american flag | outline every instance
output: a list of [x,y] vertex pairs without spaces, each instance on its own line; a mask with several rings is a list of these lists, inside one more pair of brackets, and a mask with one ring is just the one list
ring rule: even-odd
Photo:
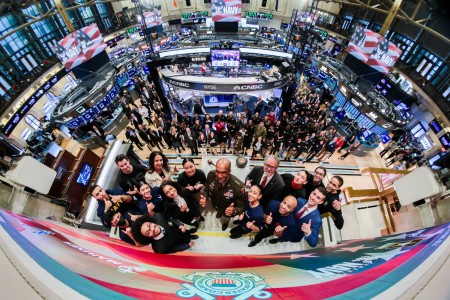
[[231,279],[224,278],[220,278],[218,279],[214,279],[213,282],[212,286],[221,287],[232,287],[236,286],[235,280]]
[[103,51],[107,46],[103,39],[101,33],[98,28],[97,24],[93,24],[76,31],[76,39],[83,53],[87,60],[88,60]]
[[64,65],[66,70],[69,70],[76,66],[77,66],[87,60],[81,51],[73,32],[58,42],[57,44],[53,46],[53,50],[60,60],[63,65]]
[[375,49],[367,62],[367,64],[376,70],[386,75],[390,71],[390,67],[392,67],[400,56],[402,52],[398,47],[386,39],[382,38]]
[[239,22],[241,19],[242,0],[212,0],[211,8],[212,14],[212,20],[215,22]]
[[366,63],[376,46],[378,42],[381,37],[379,34],[365,28],[361,26],[356,26],[355,30],[351,40],[347,47],[346,51],[360,60]]

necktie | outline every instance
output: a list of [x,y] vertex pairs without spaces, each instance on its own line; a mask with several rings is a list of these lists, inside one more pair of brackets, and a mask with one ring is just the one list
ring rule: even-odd
[[306,211],[306,206],[303,207],[303,208],[299,210],[295,216],[295,219],[298,220],[301,218]]
[[267,176],[264,176],[260,184],[263,189],[266,185],[267,183]]

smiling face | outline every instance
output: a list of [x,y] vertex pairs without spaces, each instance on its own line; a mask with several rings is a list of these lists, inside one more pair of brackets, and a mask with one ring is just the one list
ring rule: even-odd
[[163,165],[163,157],[160,155],[156,155],[154,159],[154,161],[153,166],[155,171],[160,171],[162,169]]
[[196,170],[194,163],[188,161],[183,165],[186,175],[189,177],[195,176]]
[[333,194],[337,192],[340,187],[340,183],[336,177],[332,177],[329,181],[326,187],[326,189],[328,193]]
[[308,199],[308,205],[309,207],[313,207],[323,203],[324,199],[325,199],[326,195],[322,194],[318,189],[316,189],[312,191]]
[[262,196],[261,191],[261,190],[257,185],[256,187],[255,185],[251,187],[248,193],[248,200],[250,204],[255,203],[255,202],[260,200]]
[[263,167],[264,169],[264,173],[265,175],[270,177],[271,176],[275,173],[278,167],[278,162],[275,158],[269,157],[271,158],[267,158],[265,162]]
[[109,199],[109,196],[104,189],[99,186],[98,186],[92,191],[92,195],[96,200],[100,200],[104,201]]
[[176,188],[171,185],[168,184],[163,187],[163,192],[167,197],[171,199],[175,199],[175,198],[178,194]]
[[157,225],[154,223],[150,222],[146,222],[142,224],[141,229],[141,234],[146,237],[152,238],[159,235],[161,231],[161,228]]
[[118,162],[117,163],[117,164],[121,171],[125,174],[131,174],[133,170],[133,168],[128,159],[124,159]]
[[297,205],[297,200],[292,196],[286,196],[280,204],[279,209],[279,213],[284,216],[287,215],[293,211]]
[[151,200],[152,196],[151,189],[149,185],[148,184],[144,184],[139,188],[139,192],[142,197],[146,200]]

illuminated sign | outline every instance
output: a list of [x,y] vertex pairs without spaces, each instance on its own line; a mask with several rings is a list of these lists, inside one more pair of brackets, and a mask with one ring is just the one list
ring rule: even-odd
[[256,12],[246,12],[246,16],[247,18],[258,19],[266,20],[274,18],[272,14]]
[[365,115],[374,121],[377,122],[378,118],[379,118],[377,114],[373,112],[368,112],[370,113],[366,113]]
[[362,103],[361,103],[353,98],[352,97],[351,101],[353,105],[357,107],[361,107],[362,105]]

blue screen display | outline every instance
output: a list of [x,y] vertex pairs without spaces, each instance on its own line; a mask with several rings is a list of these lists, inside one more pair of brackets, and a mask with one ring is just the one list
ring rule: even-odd
[[87,163],[84,163],[84,164],[77,178],[76,182],[80,184],[85,187],[88,185],[91,178],[93,174],[94,169],[95,168]]

